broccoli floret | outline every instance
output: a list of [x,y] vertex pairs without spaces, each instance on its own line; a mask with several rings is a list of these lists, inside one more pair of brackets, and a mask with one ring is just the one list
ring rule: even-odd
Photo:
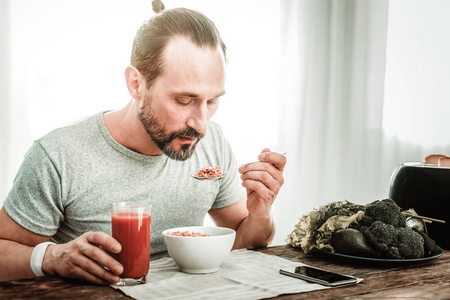
[[396,228],[390,224],[386,224],[380,221],[375,221],[368,227],[363,225],[360,229],[363,234],[373,248],[382,252],[382,255],[387,258],[401,259],[402,258],[419,258],[424,256],[424,241],[422,236],[412,229],[405,227]]
[[406,218],[403,214],[400,207],[391,199],[384,199],[375,201],[369,204],[365,208],[365,216],[361,221],[360,225],[365,226],[370,226],[373,222],[378,221],[391,225],[395,227],[406,227]]
[[422,236],[417,232],[412,229],[408,228],[398,228],[398,240],[397,246],[402,257],[403,258],[411,259],[420,258],[424,256],[424,240]]
[[384,252],[388,251],[391,246],[394,245],[397,239],[397,229],[393,226],[389,224],[386,224],[380,221],[376,221],[372,223],[370,227],[361,227],[361,230],[371,245],[376,249],[380,251]]

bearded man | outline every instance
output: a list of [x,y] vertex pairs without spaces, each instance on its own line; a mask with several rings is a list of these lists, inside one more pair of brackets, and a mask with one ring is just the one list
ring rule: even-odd
[[[0,280],[9,280],[47,274],[57,274],[66,278],[77,278],[100,284],[117,283],[124,267],[111,256],[121,251],[121,246],[111,235],[111,221],[110,208],[112,203],[129,200],[147,200],[152,206],[151,250],[153,254],[165,250],[161,233],[165,229],[184,226],[202,225],[205,215],[209,214],[217,225],[236,229],[235,248],[251,248],[269,245],[274,235],[274,225],[271,215],[271,207],[283,183],[283,171],[286,161],[283,155],[264,149],[258,157],[259,162],[241,166],[238,173],[230,175],[219,181],[198,181],[189,176],[203,166],[210,165],[227,169],[236,164],[236,159],[219,126],[210,120],[218,108],[220,98],[225,92],[226,48],[213,22],[199,12],[187,9],[178,8],[157,13],[138,30],[133,45],[130,66],[125,69],[125,80],[132,99],[122,109],[102,112],[66,127],[54,130],[34,143],[27,153],[0,214]],[[43,256],[37,271],[30,266],[30,259],[36,245],[44,245]]]

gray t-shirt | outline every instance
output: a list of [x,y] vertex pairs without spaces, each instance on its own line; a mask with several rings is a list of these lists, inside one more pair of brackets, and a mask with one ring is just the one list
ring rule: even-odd
[[158,156],[149,156],[137,153],[119,144],[110,134],[105,125],[102,112],[75,124],[55,130],[35,142],[28,151],[14,181],[13,186],[4,203],[5,210],[12,219],[25,228],[40,235],[51,236],[56,243],[65,243],[88,231],[101,231],[111,234],[111,222],[110,209],[113,202],[137,199],[146,200],[152,205],[151,242],[151,252],[155,253],[165,250],[161,232],[172,227],[202,225],[205,216],[210,209],[225,207],[235,203],[245,195],[237,172],[220,181],[201,181],[193,179],[190,175],[205,165],[218,166],[223,170],[233,166],[236,162],[230,146],[218,125],[210,120],[206,135],[198,144],[191,158],[185,161],[173,160],[164,155]]

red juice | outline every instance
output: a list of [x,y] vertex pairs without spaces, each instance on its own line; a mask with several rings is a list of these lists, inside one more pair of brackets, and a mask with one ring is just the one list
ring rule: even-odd
[[129,212],[120,212],[116,213],[112,213],[112,236],[121,244],[122,248],[121,252],[117,254],[114,254],[115,259],[119,261],[125,269],[120,276],[122,278],[130,278],[137,279],[141,278],[147,274],[149,269],[150,251],[151,218],[151,214],[147,213]]

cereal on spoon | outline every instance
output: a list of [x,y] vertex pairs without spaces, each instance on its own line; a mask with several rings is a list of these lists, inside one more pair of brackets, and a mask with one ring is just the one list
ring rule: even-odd
[[208,178],[217,178],[222,176],[223,174],[219,167],[219,166],[212,167],[210,166],[204,166],[198,171],[193,175],[197,177]]

